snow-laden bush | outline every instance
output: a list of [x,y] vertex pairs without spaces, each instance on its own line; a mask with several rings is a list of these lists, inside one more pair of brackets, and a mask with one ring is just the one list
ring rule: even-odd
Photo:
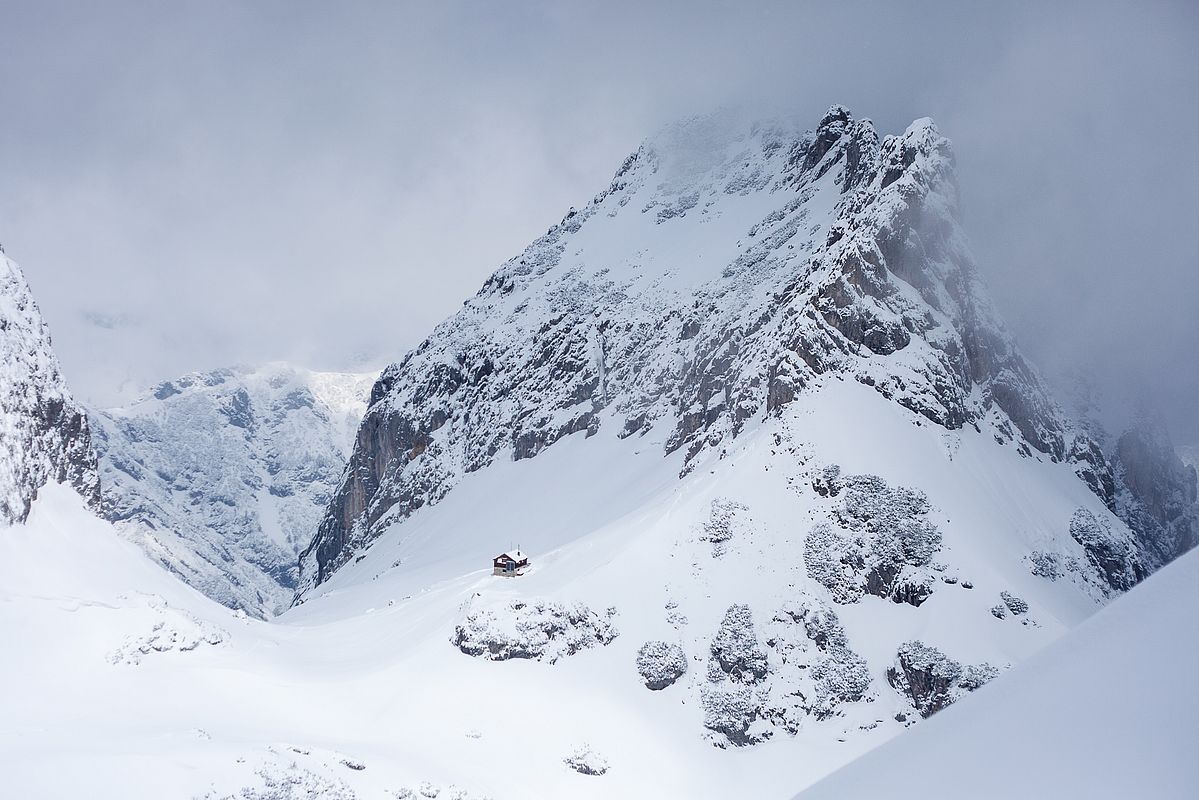
[[563,763],[572,770],[581,774],[595,776],[603,775],[607,772],[609,767],[607,759],[596,751],[588,744],[582,744],[564,758]]
[[676,682],[687,670],[687,657],[679,644],[660,641],[648,641],[639,648],[636,659],[637,669],[647,687],[652,690],[662,690]]
[[759,716],[759,704],[752,690],[747,686],[726,681],[706,685],[702,691],[701,700],[704,711],[704,724],[706,728],[722,737],[713,739],[713,743],[722,748],[728,744],[743,746],[756,743],[765,738],[762,734],[751,733],[751,728]]
[[977,665],[969,665],[964,668],[962,675],[957,682],[960,687],[969,691],[973,691],[998,676],[999,669],[985,662]]
[[926,517],[931,508],[924,493],[902,487],[889,487],[879,476],[861,475],[842,479],[843,499],[834,513],[835,523],[824,522],[814,526],[805,540],[804,559],[809,576],[829,590],[837,603],[852,603],[869,594],[918,606],[932,593],[935,580],[927,567],[941,546],[942,534]]
[[[398,800],[490,800],[486,797],[474,794],[454,785],[443,787],[428,781],[423,781],[416,788],[404,787],[394,791],[391,796]],[[310,800],[317,800],[317,796],[313,796]]]
[[865,659],[843,645],[832,645],[812,668],[812,676],[817,690],[808,710],[819,720],[833,716],[843,703],[861,701],[870,690],[871,676]]
[[[326,777],[292,763],[289,767],[267,766],[257,771],[258,785],[243,787],[237,794],[220,796],[220,800],[312,800],[317,797],[323,800],[357,800],[358,795],[341,780]],[[210,792],[204,800],[215,800],[218,796]]]
[[835,496],[839,494],[841,489],[841,470],[839,465],[830,465],[824,467],[816,478],[813,479],[812,485],[814,490],[823,497]]
[[936,648],[919,641],[909,641],[899,647],[895,664],[887,672],[888,683],[911,701],[915,709],[925,719],[956,701],[966,692],[974,690],[997,675],[998,671],[988,663],[965,667]]
[[713,557],[722,557],[727,551],[729,542],[752,531],[752,523],[749,517],[748,508],[745,504],[726,498],[716,498],[711,501],[709,519],[704,523],[701,538],[711,543]]
[[711,657],[709,661],[709,676],[711,680],[719,680],[725,677],[736,683],[756,684],[767,676],[767,657],[759,642],[754,628],[752,612],[749,606],[744,604],[734,604],[727,609],[718,632],[711,643]]
[[1004,604],[1012,614],[1017,615],[1026,613],[1029,609],[1028,603],[1021,598],[1007,591],[1001,591],[1000,596]]
[[728,608],[711,643],[708,667],[708,683],[701,692],[701,700],[705,713],[705,727],[717,735],[712,740],[718,746],[742,746],[760,741],[768,733],[750,732],[760,717],[760,699],[750,687],[761,684],[768,676],[768,659],[757,637],[751,610],[748,605],[734,604]]
[[1030,570],[1033,575],[1053,581],[1061,577],[1063,572],[1059,555],[1055,553],[1042,551],[1034,551],[1027,556],[1030,564]]
[[450,642],[465,654],[495,661],[517,658],[535,659],[551,663],[589,647],[609,644],[619,633],[611,621],[614,610],[610,608],[606,617],[601,617],[581,602],[569,603],[545,600],[514,601],[505,606],[484,608],[471,611],[456,627]]
[[1072,516],[1069,527],[1071,537],[1084,548],[1089,562],[1094,567],[1105,586],[1113,591],[1126,591],[1145,577],[1147,572],[1135,545],[1125,533],[1113,531],[1107,520],[1097,516],[1086,508],[1078,508]]
[[815,598],[788,601],[774,615],[766,627],[766,642],[771,654],[771,671],[768,703],[764,713],[772,722],[795,734],[807,715],[823,720],[838,713],[842,704],[864,699],[870,691],[871,678],[865,661],[849,648],[846,634],[833,610]]

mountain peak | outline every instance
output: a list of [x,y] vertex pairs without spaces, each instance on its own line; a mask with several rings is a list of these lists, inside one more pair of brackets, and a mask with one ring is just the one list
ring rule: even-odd
[[1066,426],[986,299],[958,222],[952,149],[929,120],[916,120],[903,134],[880,140],[872,124],[834,105],[811,133],[786,123],[755,123],[724,111],[665,127],[622,164],[610,186],[496,271],[467,305],[380,377],[340,491],[302,560],[302,591],[321,581],[392,522],[442,498],[465,475],[501,459],[529,459],[567,435],[654,436],[664,456],[682,451],[681,473],[690,472],[707,455],[719,458],[747,426],[758,426],[827,375],[860,381],[910,411],[948,429],[987,425],[999,440],[1058,461],[1068,455]]

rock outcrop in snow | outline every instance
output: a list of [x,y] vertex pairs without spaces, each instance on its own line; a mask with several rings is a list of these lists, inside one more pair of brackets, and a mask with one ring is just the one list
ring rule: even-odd
[[88,420],[82,408],[73,399],[60,372],[48,330],[19,266],[0,251],[0,523],[24,522],[40,488],[50,481],[71,485],[91,505],[98,505],[100,484]]
[[529,459],[567,435],[593,436],[602,429],[623,437],[653,434],[665,454],[681,452],[684,474],[709,454],[718,455],[745,429],[784,407],[822,376],[835,375],[864,384],[935,425],[952,430],[971,425],[1033,457],[1074,461],[1095,492],[1110,494],[1110,471],[1098,447],[1068,427],[985,298],[958,221],[953,153],[930,119],[917,120],[903,134],[880,139],[872,123],[834,106],[810,133],[788,124],[746,125],[719,113],[670,127],[629,156],[606,188],[493,274],[475,297],[402,360],[386,369],[376,385],[344,479],[301,563],[301,594],[324,581],[394,522],[444,497],[463,477],[500,459]]
[[311,538],[344,470],[354,431],[364,411],[372,375],[319,373],[277,364],[255,370],[240,368],[193,374],[159,384],[128,407],[93,412],[104,488],[103,513],[129,538],[170,571],[217,602],[262,618],[290,606],[296,584],[297,554]]
[[888,680],[894,688],[910,700],[914,708],[922,717],[926,718],[948,706],[967,692],[975,690],[998,675],[998,670],[989,664],[972,665],[964,666],[950,658],[938,649],[919,641],[911,641],[903,644],[898,651],[895,665],[887,673]]

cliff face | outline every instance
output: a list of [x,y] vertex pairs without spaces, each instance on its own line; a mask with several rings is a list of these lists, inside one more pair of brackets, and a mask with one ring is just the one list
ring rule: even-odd
[[959,221],[951,146],[929,119],[915,121],[902,135],[880,138],[872,124],[834,106],[810,133],[786,124],[746,125],[718,114],[669,127],[624,161],[610,186],[492,274],[477,295],[404,359],[385,370],[375,387],[344,478],[312,542],[301,555],[300,594],[328,578],[392,522],[444,497],[462,477],[500,459],[526,459],[571,434],[661,437],[663,453],[684,453],[684,475],[707,457],[718,457],[743,430],[792,402],[816,376],[833,375],[865,384],[932,424],[951,430],[971,425],[1031,457],[1073,461],[1088,484],[1110,504],[1114,485],[1102,453],[1084,436],[1073,433],[1017,349],[983,292]]
[[1115,442],[1113,459],[1121,490],[1118,496],[1118,513],[1152,556],[1155,567],[1166,563],[1194,547],[1199,541],[1199,506],[1197,502],[1197,480],[1195,467],[1183,462],[1176,451],[1163,425],[1149,420],[1141,420],[1122,434]]
[[98,470],[87,417],[71,395],[61,374],[48,331],[19,266],[0,252],[0,521],[23,523],[40,488],[48,482],[69,483],[90,505],[99,506]]
[[341,476],[373,376],[315,372],[274,363],[258,369],[238,368],[192,374],[159,384],[141,399],[125,407],[93,412],[104,485],[103,513],[121,533],[144,549],[150,557],[211,598],[255,616],[268,617],[289,606],[295,589],[297,553],[311,538]]

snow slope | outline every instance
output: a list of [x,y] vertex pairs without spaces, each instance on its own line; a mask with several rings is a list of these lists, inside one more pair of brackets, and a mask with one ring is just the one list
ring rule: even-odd
[[[537,458],[503,463],[467,478],[443,502],[419,511],[335,575],[312,599],[268,624],[235,614],[175,581],[57,486],[37,503],[28,525],[0,531],[0,632],[14,656],[0,661],[0,685],[24,687],[0,696],[0,768],[21,797],[229,797],[246,787],[249,797],[301,797],[299,786],[318,786],[317,797],[386,798],[423,782],[498,798],[787,796],[905,729],[915,715],[909,699],[890,687],[885,676],[901,643],[919,638],[965,664],[1020,662],[1095,610],[1101,592],[1084,570],[1052,580],[1031,574],[1028,554],[1052,548],[1081,562],[1086,556],[1065,532],[1076,507],[1108,513],[1068,465],[1029,457],[969,429],[951,435],[856,382],[828,377],[768,425],[741,438],[728,455],[679,482],[682,453],[663,459],[649,439],[570,437]],[[812,488],[831,462],[850,474],[870,470],[892,483],[925,488],[943,540],[933,593],[918,607],[869,595],[840,606],[807,574],[804,538],[837,504]],[[768,669],[762,704],[784,708],[791,690],[812,690],[797,662],[816,668],[826,658],[800,626],[771,619],[800,601],[835,608],[851,650],[863,658],[870,682],[861,700],[841,702],[826,719],[799,710],[794,735],[773,720],[757,719],[749,733],[769,735],[751,747],[730,746],[725,735],[706,727],[705,695],[728,688],[728,677],[713,682],[711,652],[731,605],[747,605]],[[472,614],[508,631],[513,600],[542,608],[581,603],[616,629],[616,638],[565,654],[561,638],[552,643],[559,656],[495,661],[465,653],[450,641]],[[636,670],[637,652],[652,639],[681,647],[689,668],[673,686],[651,692]],[[489,557],[512,542],[532,555],[533,569],[519,580],[491,576]],[[1030,605],[1021,619],[991,614],[1006,590]],[[726,527],[713,526],[712,502],[719,499],[744,506]],[[563,763],[582,749],[584,762],[608,766],[604,775],[583,775]],[[272,783],[294,793],[266,794]]]
[[1085,797],[1097,800],[1137,797],[1184,800],[1199,795],[1199,767],[1195,760],[1195,717],[1199,710],[1199,688],[1191,668],[1199,659],[1199,640],[1188,623],[1199,614],[1199,553],[1191,552],[1176,560],[1013,671],[981,690],[978,695],[867,755],[799,795],[799,800],[869,797],[930,800],[945,798]]
[[162,565],[217,601],[257,616],[270,616],[289,606],[295,590],[298,552],[311,538],[343,470],[355,430],[364,411],[374,375],[314,372],[284,364],[271,364],[256,369],[236,368],[189,375],[160,384],[128,407],[92,411],[102,474],[104,513],[122,532]]

